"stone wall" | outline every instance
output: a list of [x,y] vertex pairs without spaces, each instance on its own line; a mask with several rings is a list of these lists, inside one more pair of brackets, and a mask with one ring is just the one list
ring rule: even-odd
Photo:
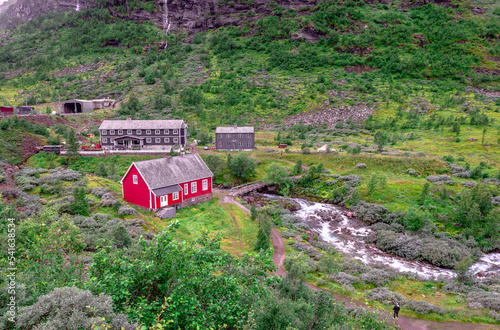
[[180,202],[180,207],[182,208],[191,206],[205,202],[209,201],[213,199],[213,193],[209,193],[211,194],[207,194],[185,200],[181,203]]

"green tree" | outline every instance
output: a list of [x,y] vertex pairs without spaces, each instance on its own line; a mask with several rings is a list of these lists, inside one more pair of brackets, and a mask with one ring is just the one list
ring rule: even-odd
[[117,175],[116,170],[116,166],[114,160],[112,160],[109,165],[108,176],[109,179],[115,180]]
[[231,159],[229,168],[231,172],[236,178],[240,179],[247,180],[255,175],[256,163],[254,159],[248,156],[244,153],[243,153]]
[[460,260],[460,261],[456,263],[455,267],[454,267],[457,273],[457,275],[456,280],[461,283],[464,283],[470,285],[471,283],[471,275],[470,268],[474,262],[474,259],[469,255]]
[[370,179],[370,180],[367,185],[369,195],[370,193],[373,198],[373,196],[377,186],[377,184],[379,180],[377,175],[373,173]]
[[382,152],[384,147],[387,143],[388,138],[387,137],[386,133],[380,130],[376,132],[374,136],[374,141],[378,148],[378,152]]
[[205,162],[214,175],[216,177],[226,169],[226,164],[222,158],[218,155],[212,154],[208,154],[204,159]]
[[379,183],[380,192],[383,193],[387,186],[387,177],[386,175],[382,175],[379,180],[379,181],[378,185]]
[[485,221],[483,229],[483,236],[488,237],[492,239],[498,239],[500,236],[500,208],[494,208],[488,215],[485,219]]
[[88,216],[89,214],[88,210],[90,206],[85,196],[85,188],[75,188],[73,191],[73,201],[70,205],[71,210],[76,214],[79,214],[84,216]]
[[269,250],[270,246],[270,242],[271,224],[269,219],[268,216],[261,216],[259,220],[259,230],[257,236],[257,242],[255,246],[255,250],[258,251],[265,251]]
[[273,162],[268,165],[267,169],[267,173],[265,179],[264,179],[268,184],[282,186],[286,180],[288,176],[288,174],[286,168],[275,162]]
[[78,153],[79,145],[78,140],[76,136],[76,134],[73,128],[69,128],[71,129],[67,132],[67,141],[66,147],[67,145],[67,151],[68,155],[75,155]]
[[293,168],[292,173],[294,176],[299,174],[302,173],[303,168],[302,167],[302,160],[300,159],[299,158]]
[[102,177],[106,177],[108,174],[108,170],[107,172],[106,166],[104,162],[100,162],[98,168],[95,173],[98,176]]
[[428,182],[426,182],[423,187],[418,198],[418,203],[421,205],[425,204],[430,194],[430,183]]
[[199,145],[207,145],[211,143],[212,142],[212,138],[207,132],[203,131],[199,131],[197,135],[196,136],[199,141]]
[[257,216],[257,212],[256,208],[255,203],[253,203],[250,208],[251,216],[251,220],[256,220]]

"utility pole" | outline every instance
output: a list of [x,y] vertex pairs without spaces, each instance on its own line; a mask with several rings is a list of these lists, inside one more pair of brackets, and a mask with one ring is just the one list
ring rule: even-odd
[[60,95],[59,90],[57,90],[58,94],[59,108],[59,114],[61,114],[61,106]]

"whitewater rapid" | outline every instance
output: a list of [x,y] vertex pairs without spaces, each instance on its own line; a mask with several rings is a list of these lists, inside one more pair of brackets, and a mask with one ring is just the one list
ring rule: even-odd
[[[289,198],[300,205],[300,209],[294,213],[299,217],[323,240],[331,245],[338,251],[362,262],[369,265],[382,264],[395,270],[401,273],[411,273],[422,279],[453,279],[456,275],[454,271],[432,265],[426,262],[411,260],[401,257],[389,254],[379,249],[373,244],[367,244],[364,240],[366,236],[370,235],[373,231],[366,223],[361,220],[346,216],[343,211],[333,204],[317,203],[298,198]],[[470,268],[474,273],[483,272],[495,273],[500,271],[500,253],[486,254],[476,263]],[[282,199],[285,197],[270,195],[263,195],[268,198]]]

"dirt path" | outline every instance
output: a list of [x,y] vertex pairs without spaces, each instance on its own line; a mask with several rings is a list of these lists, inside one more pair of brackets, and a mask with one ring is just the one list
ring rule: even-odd
[[[405,317],[401,316],[396,320],[392,322],[392,311],[383,311],[377,310],[381,315],[381,317],[386,319],[391,324],[396,325],[405,330],[431,330],[435,329],[452,330],[477,330],[500,329],[500,327],[495,325],[455,323],[451,322],[443,323]],[[286,256],[284,248],[284,243],[279,231],[272,227],[271,233],[271,237],[274,249],[273,260],[277,268],[276,274],[282,277],[286,276],[286,272],[284,269],[283,264]],[[230,203],[236,205],[245,212],[249,214],[251,213],[249,209],[240,203],[233,197],[218,189],[216,193],[220,198],[220,203]],[[357,306],[355,307],[367,308],[365,303],[330,291],[334,296],[337,301],[345,303],[349,307]],[[305,284],[312,289],[317,290],[323,290],[311,284]],[[371,310],[375,310],[370,307]]]

